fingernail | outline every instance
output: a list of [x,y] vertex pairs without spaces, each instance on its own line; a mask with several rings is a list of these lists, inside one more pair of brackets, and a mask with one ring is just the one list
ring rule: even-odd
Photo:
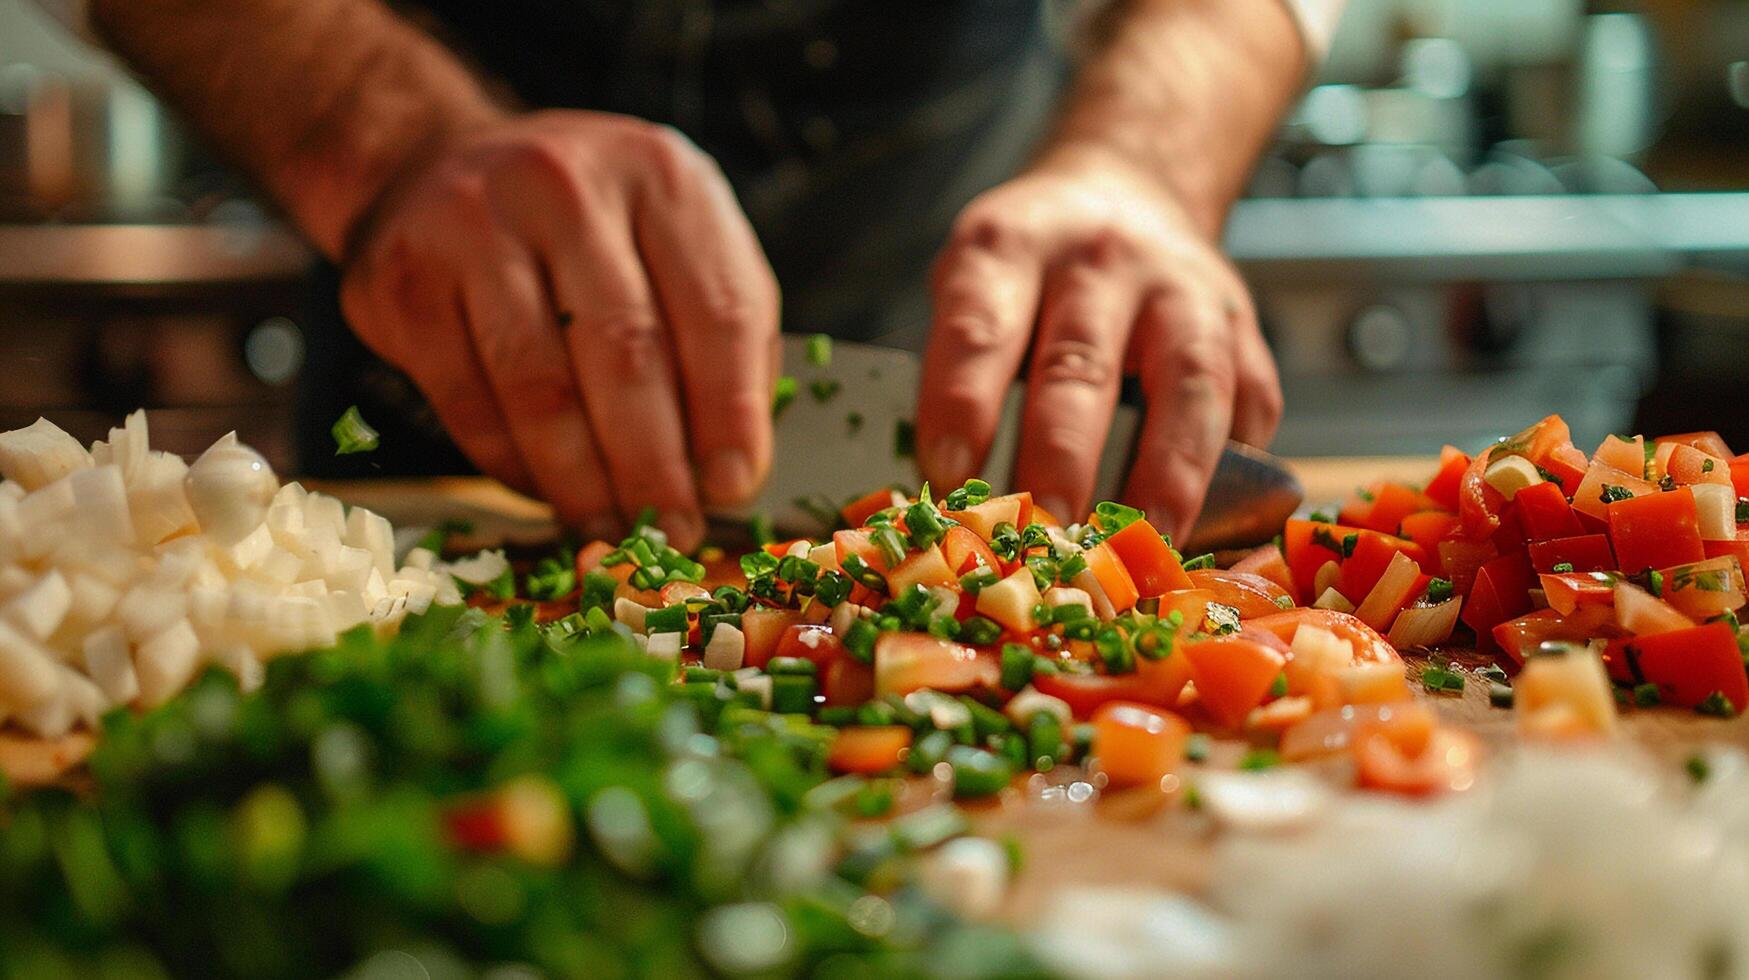
[[1042,509],[1058,521],[1067,524],[1075,521],[1075,516],[1069,513],[1069,508],[1067,502],[1061,498],[1050,496],[1035,496],[1035,507]]
[[930,473],[956,486],[974,474],[971,449],[963,439],[952,435],[944,435],[932,441],[925,455],[926,467]]
[[696,512],[688,510],[673,510],[664,512],[658,516],[657,524],[668,537],[670,545],[684,552],[690,552],[699,545],[703,536],[704,527],[702,517]]
[[737,449],[723,449],[713,454],[707,461],[702,474],[702,491],[706,498],[715,503],[733,504],[742,502],[752,497],[758,488],[751,460],[745,452]]

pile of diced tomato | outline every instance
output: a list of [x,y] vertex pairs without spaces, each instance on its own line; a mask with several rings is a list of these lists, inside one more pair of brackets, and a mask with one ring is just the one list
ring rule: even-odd
[[1589,455],[1576,447],[1562,418],[1554,415],[1472,457],[1449,445],[1426,486],[1381,481],[1357,491],[1331,520],[1291,520],[1283,534],[1286,560],[1302,601],[1354,613],[1401,644],[1439,642],[1444,636],[1402,629],[1402,610],[1429,606],[1430,589],[1475,636],[1476,647],[1515,667],[1546,651],[1587,644],[1599,653],[1608,675],[1642,705],[1665,703],[1728,716],[1749,708],[1749,689],[1736,614],[1745,602],[1743,567],[1749,551],[1749,455],[1736,456],[1715,432],[1696,432],[1656,438],[1609,436]]

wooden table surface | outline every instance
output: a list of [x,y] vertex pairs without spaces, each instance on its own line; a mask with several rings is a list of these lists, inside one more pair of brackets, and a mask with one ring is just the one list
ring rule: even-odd
[[[1218,832],[1212,823],[1154,792],[1109,794],[1089,805],[1040,803],[1037,793],[1015,786],[993,802],[972,807],[981,831],[1018,838],[1029,858],[1012,891],[1006,914],[1023,922],[1065,886],[1070,884],[1135,885],[1197,891],[1208,873]],[[399,526],[461,517],[475,522],[477,539],[534,543],[554,533],[546,507],[479,478],[320,484],[320,488],[385,514]],[[1674,765],[1707,742],[1728,742],[1749,747],[1749,719],[1722,721],[1675,709],[1629,710],[1623,711],[1622,735]],[[1362,457],[1295,460],[1289,463],[1306,488],[1308,502],[1320,504],[1341,499],[1357,485],[1376,479],[1426,480],[1435,462],[1425,457]],[[1461,694],[1427,695],[1413,682],[1410,687],[1446,719],[1477,732],[1492,753],[1508,749],[1515,739],[1513,713],[1490,706],[1485,682],[1473,677]],[[1486,662],[1468,648],[1440,650],[1457,663],[1478,667]],[[1218,741],[1215,758],[1230,761],[1245,749],[1242,741]],[[1412,680],[1427,659],[1424,652],[1407,654]],[[1340,783],[1346,773],[1339,762],[1328,770]],[[930,793],[929,780],[916,780],[912,791]]]

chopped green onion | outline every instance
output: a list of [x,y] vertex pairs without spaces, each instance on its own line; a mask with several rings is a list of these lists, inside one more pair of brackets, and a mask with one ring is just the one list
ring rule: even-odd
[[1093,640],[1095,649],[1109,673],[1116,674],[1133,672],[1136,668],[1134,651],[1127,641],[1123,633],[1114,627],[1108,627],[1096,633]]
[[1308,515],[1308,519],[1312,522],[1316,523],[1331,524],[1335,524],[1335,518],[1326,512],[1314,510]]
[[1212,569],[1216,567],[1215,556],[1211,553],[1206,553],[1184,561],[1182,566],[1185,571]]
[[1022,645],[1014,643],[1007,643],[1002,646],[1000,657],[1000,683],[1003,688],[1010,691],[1020,691],[1031,682],[1033,671],[1033,655],[1030,649]]
[[1631,498],[1635,495],[1625,487],[1617,485],[1603,484],[1600,493],[1600,499],[1605,505],[1618,501]]
[[987,501],[992,493],[991,485],[983,480],[974,478],[966,481],[962,487],[951,492],[944,499],[942,505],[944,510],[962,511]]
[[841,383],[833,379],[820,379],[810,383],[809,388],[810,394],[816,402],[823,404],[827,403],[839,394],[842,389]]
[[683,633],[687,632],[688,610],[683,602],[662,608],[649,610],[645,617],[645,632],[651,634],[668,632]]
[[875,529],[870,535],[871,541],[880,552],[888,567],[895,568],[904,561],[906,552],[905,543],[896,529],[889,525]]
[[1710,765],[1705,757],[1698,753],[1688,756],[1684,766],[1686,772],[1695,783],[1703,783],[1710,775]]
[[1001,636],[1002,628],[991,619],[981,616],[972,616],[960,624],[959,639],[966,643],[974,645],[986,645],[994,642]]
[[808,338],[806,346],[806,357],[809,363],[817,367],[828,367],[832,359],[832,338],[825,334],[814,334]]
[[1008,785],[1013,776],[1013,768],[1007,758],[985,750],[964,746],[954,746],[947,751],[946,760],[953,770],[955,797],[987,796],[1000,791]]
[[853,621],[847,629],[842,641],[848,653],[855,659],[865,664],[872,664],[875,644],[880,632],[879,628],[870,619],[860,618]]
[[852,587],[852,582],[848,577],[839,572],[828,570],[821,573],[814,583],[814,595],[816,600],[828,607],[836,606],[847,600]]
[[1285,697],[1288,693],[1288,682],[1285,672],[1277,675],[1270,688],[1269,695],[1276,698]]
[[865,422],[863,414],[857,411],[850,411],[846,417],[846,424],[849,434],[853,436],[859,433]]
[[356,405],[351,405],[331,427],[331,433],[336,445],[336,455],[342,455],[373,451],[379,447],[380,440],[379,433],[363,419]]
[[950,640],[956,640],[960,638],[961,628],[959,623],[952,615],[941,615],[930,618],[926,631],[931,635],[941,639]]
[[866,562],[861,556],[852,554],[845,557],[841,564],[844,571],[852,580],[871,590],[884,593],[888,588],[885,577]]
[[1694,708],[1696,712],[1705,715],[1722,718],[1733,718],[1737,713],[1736,709],[1730,700],[1720,691],[1715,691]]
[[1344,558],[1352,557],[1358,544],[1359,536],[1358,532],[1346,535],[1342,540],[1341,552]]
[[1511,708],[1514,703],[1514,691],[1508,684],[1498,681],[1490,680],[1489,685],[1489,697],[1491,706],[1499,708]]
[[1556,574],[1572,573],[1576,567],[1570,562],[1559,562],[1552,566],[1551,571]]
[[1092,619],[1092,614],[1085,605],[1078,603],[1066,603],[1051,610],[1050,622],[1057,624],[1065,624]]
[[1426,598],[1429,603],[1441,603],[1451,598],[1454,590],[1453,582],[1449,579],[1436,577],[1429,581],[1426,592]]
[[1465,678],[1460,672],[1430,665],[1421,673],[1421,680],[1425,689],[1429,692],[1461,692],[1465,686]]
[[1000,579],[995,571],[985,566],[981,566],[961,576],[959,581],[962,591],[973,597],[977,596],[983,588],[994,584]]
[[1276,767],[1280,764],[1280,759],[1278,754],[1275,750],[1266,748],[1253,748],[1246,751],[1239,761],[1238,768],[1247,771],[1261,771]]
[[1145,519],[1144,511],[1112,501],[1102,501],[1095,506],[1094,513],[1102,529],[1111,534],[1123,529],[1136,521]]
[[1188,735],[1185,745],[1185,756],[1188,761],[1197,762],[1203,762],[1207,760],[1212,744],[1212,739],[1208,734],[1199,732]]
[[1632,692],[1635,705],[1642,708],[1659,706],[1662,702],[1661,693],[1658,685],[1654,683],[1645,683],[1634,686]]
[[1059,563],[1057,574],[1057,581],[1066,584],[1070,583],[1073,579],[1088,567],[1085,558],[1082,554],[1077,553],[1070,556]]
[[619,582],[612,576],[601,571],[593,571],[585,575],[580,603],[580,609],[612,606]]
[[771,410],[772,418],[777,418],[792,404],[798,393],[798,380],[792,376],[785,375],[778,378],[775,384]]

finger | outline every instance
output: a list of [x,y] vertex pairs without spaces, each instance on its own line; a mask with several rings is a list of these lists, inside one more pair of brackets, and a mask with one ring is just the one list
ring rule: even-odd
[[1232,439],[1265,449],[1272,440],[1283,415],[1284,401],[1275,361],[1261,333],[1254,308],[1247,296],[1240,292],[1227,307],[1229,326],[1236,340],[1236,392]]
[[452,278],[434,265],[410,260],[366,258],[348,273],[341,290],[342,310],[355,332],[374,353],[404,370],[419,387],[456,445],[481,471],[524,493],[534,494],[535,484],[522,460],[466,331]]
[[932,282],[933,317],[922,369],[916,425],[920,465],[925,477],[944,489],[958,486],[981,470],[993,441],[1007,391],[1020,367],[1037,312],[1042,271],[1029,242],[1008,227],[986,221],[970,221],[962,226],[939,258]]
[[628,217],[621,213],[591,215],[575,225],[571,240],[550,271],[569,323],[564,332],[571,365],[582,386],[584,402],[622,514],[631,520],[646,506],[656,509],[657,522],[678,548],[690,549],[702,539],[703,527],[666,332],[633,239]]
[[470,335],[518,450],[542,497],[551,503],[562,520],[598,537],[612,532],[615,509],[579,394],[534,255],[505,235],[480,241],[478,259],[464,279],[463,307]]
[[1049,272],[1040,313],[1038,336],[1030,370],[1015,483],[1031,492],[1042,507],[1066,521],[1086,512],[1118,396],[1123,355],[1136,314],[1137,296],[1133,281],[1105,263],[1078,259]]
[[1217,301],[1194,291],[1155,294],[1144,301],[1137,323],[1137,341],[1141,346],[1141,379],[1146,402],[1146,414],[1125,497],[1148,512],[1162,530],[1181,536],[1192,526],[1232,424],[1236,383],[1234,353],[1226,318]]
[[690,443],[704,499],[715,504],[737,504],[753,497],[769,470],[772,448],[771,397],[777,371],[779,298],[777,284],[756,237],[719,170],[706,156],[685,146],[669,151],[684,156],[676,164],[694,173],[694,178],[675,182],[641,200],[635,217],[636,239],[674,345],[682,385]]

